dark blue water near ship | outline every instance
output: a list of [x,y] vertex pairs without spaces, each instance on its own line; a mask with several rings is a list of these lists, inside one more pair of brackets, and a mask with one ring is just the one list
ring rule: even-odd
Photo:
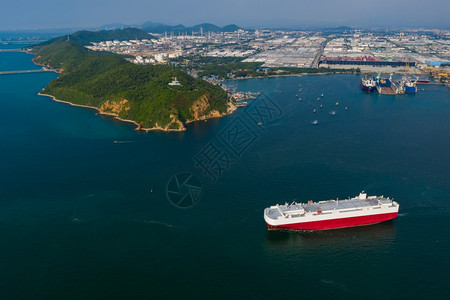
[[[136,133],[131,125],[98,115],[92,110],[74,107],[35,95],[57,75],[55,73],[0,75],[0,299],[173,298],[251,298],[326,299],[378,299],[447,298],[450,284],[449,236],[450,194],[450,90],[442,86],[421,86],[416,95],[384,96],[362,93],[359,87],[359,75],[338,75],[275,78],[234,82],[241,91],[264,91],[280,108],[281,116],[263,125],[265,132],[252,123],[243,109],[226,118],[193,124],[183,133]],[[372,194],[392,196],[400,203],[400,215],[396,220],[379,225],[314,233],[268,232],[263,219],[263,208],[273,204],[293,201],[323,200],[357,195],[363,188]],[[217,141],[218,135],[237,118],[249,123],[257,138],[213,183],[195,166],[193,158],[210,141]],[[204,185],[204,193],[199,203],[191,209],[179,209],[170,204],[165,195],[166,184],[173,174],[183,171],[195,173]],[[21,53],[0,53],[0,64],[4,70],[31,68],[31,56]],[[299,103],[296,93],[304,99]],[[317,118],[319,125],[310,124]]]

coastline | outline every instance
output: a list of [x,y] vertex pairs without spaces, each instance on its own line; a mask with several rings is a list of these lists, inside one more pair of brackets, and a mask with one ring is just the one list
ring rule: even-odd
[[190,120],[185,123],[181,129],[177,129],[165,128],[158,126],[153,127],[149,128],[141,128],[139,124],[135,121],[127,119],[120,118],[117,114],[105,112],[100,111],[100,109],[96,107],[92,106],[77,104],[68,101],[62,100],[56,98],[52,95],[46,94],[39,92],[38,95],[48,97],[53,101],[68,104],[72,106],[85,108],[95,110],[98,114],[112,117],[119,121],[130,123],[135,125],[135,131],[142,131],[147,132],[156,130],[160,130],[166,132],[179,132],[186,131],[186,127],[184,125],[187,124],[199,121],[203,121],[208,119],[219,118],[232,114],[236,109],[236,107],[229,112],[224,113],[217,116],[204,116],[197,120]]
[[256,79],[272,78],[281,77],[301,77],[305,75],[315,75],[313,76],[322,75],[342,74],[354,74],[356,73],[348,72],[338,72],[340,73],[334,72],[324,72],[322,73],[308,73],[290,74],[286,74],[270,75],[264,76],[250,77],[246,77],[228,78],[223,80],[224,82],[241,80]]
[[[306,75],[322,75],[345,74],[353,74],[360,75],[367,74],[380,73],[380,71],[381,70],[363,70],[359,73],[354,72],[350,72],[351,69],[345,69],[343,67],[341,72],[336,71],[334,72],[318,72],[314,73],[310,72],[310,73],[287,74],[281,74],[261,76],[251,77],[246,77],[228,78],[223,80],[223,82],[252,79],[259,79],[279,77],[290,77],[295,76],[300,77]],[[400,70],[391,70],[393,71],[389,71],[381,72],[383,74],[389,74],[391,73],[395,75],[405,75],[406,73]],[[415,72],[417,73],[412,73],[410,74],[417,75],[422,75],[425,73],[421,72]]]
[[113,113],[101,112],[99,108],[92,106],[77,104],[75,104],[71,102],[63,100],[56,99],[54,96],[40,92],[39,91],[38,95],[43,96],[50,97],[53,101],[68,104],[72,106],[79,107],[96,110],[98,114],[112,117],[117,120],[124,122],[131,123],[136,126],[135,130],[138,131],[143,131],[147,132],[153,130],[160,130],[169,132],[170,131],[185,131],[185,129],[181,130],[175,129],[167,129],[157,126],[159,127],[145,128],[139,128],[139,124],[135,121],[121,118],[116,114]]

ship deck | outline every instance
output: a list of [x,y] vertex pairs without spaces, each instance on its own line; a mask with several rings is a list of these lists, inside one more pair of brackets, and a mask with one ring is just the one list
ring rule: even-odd
[[392,200],[384,197],[370,197],[366,199],[355,198],[340,200],[331,200],[318,202],[308,203],[295,203],[291,204],[279,205],[278,208],[270,208],[266,211],[268,216],[273,219],[276,219],[286,212],[288,212],[291,214],[300,213],[300,214],[304,212],[309,213],[314,213],[320,211],[346,210],[360,209],[366,207],[375,206],[379,205],[379,202],[384,203],[391,203]]
[[303,208],[304,208],[306,212],[326,211],[333,210],[356,209],[365,207],[378,205],[378,200],[382,199],[381,196],[380,198],[362,199],[356,199],[336,200],[332,200],[321,202],[315,203],[311,203],[303,204]]

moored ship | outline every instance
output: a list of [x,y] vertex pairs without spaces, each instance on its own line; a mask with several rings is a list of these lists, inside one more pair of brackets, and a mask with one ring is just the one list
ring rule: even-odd
[[429,84],[430,82],[431,81],[427,78],[426,77],[424,78],[419,77],[416,81],[417,84]]
[[294,202],[290,204],[278,205],[269,207],[264,210],[264,218],[269,230],[281,229],[288,230],[302,230],[306,231],[334,229],[367,225],[379,223],[397,218],[399,208],[399,204],[388,197],[380,196],[368,196],[364,191],[356,197],[343,200],[330,200],[317,202],[299,203]]
[[375,80],[371,77],[365,76],[362,79],[361,77],[360,85],[363,90],[369,92],[374,92],[376,89],[376,84]]
[[416,93],[417,91],[417,79],[414,81],[413,81],[410,79],[405,77],[404,81],[404,85],[405,93]]

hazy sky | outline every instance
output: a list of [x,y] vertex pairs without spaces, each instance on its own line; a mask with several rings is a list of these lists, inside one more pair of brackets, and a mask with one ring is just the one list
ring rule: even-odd
[[112,23],[139,24],[147,21],[160,22],[174,25],[179,23],[190,25],[206,22],[222,25],[233,23],[243,26],[309,25],[406,26],[410,27],[429,26],[450,27],[450,0],[350,0],[346,1],[330,0],[175,0],[37,0],[7,0],[2,3],[0,13],[0,30],[21,29],[85,27],[93,27]]

